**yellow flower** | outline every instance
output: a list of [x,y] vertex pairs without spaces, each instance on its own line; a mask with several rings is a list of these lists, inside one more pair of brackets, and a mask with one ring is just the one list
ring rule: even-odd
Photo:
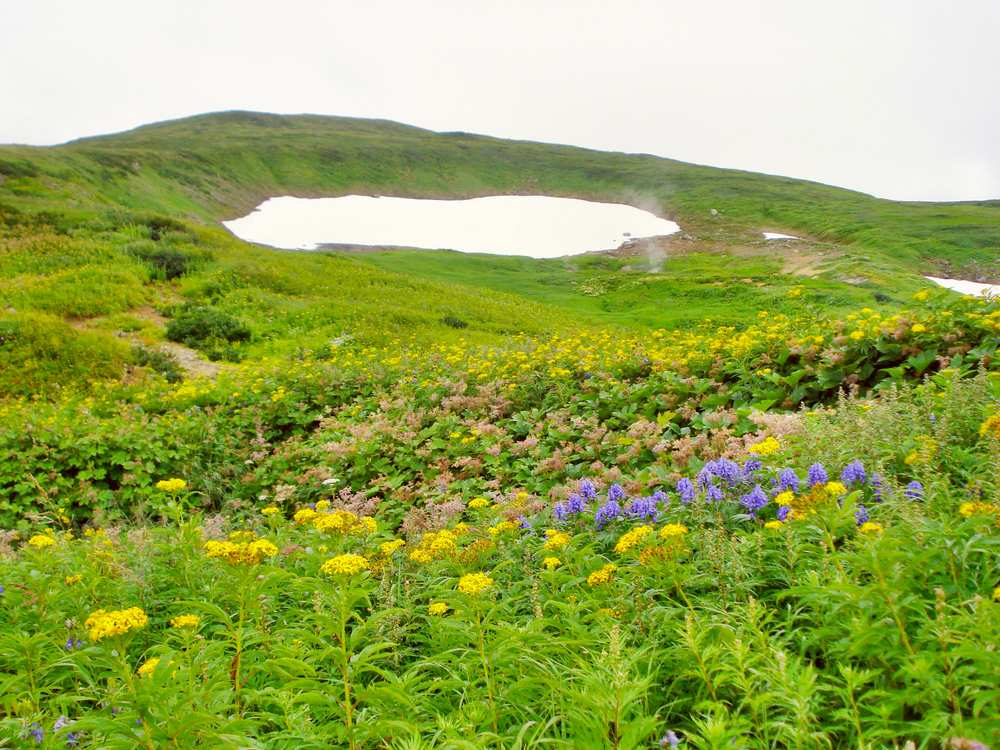
[[673,538],[682,537],[688,533],[689,529],[685,525],[677,523],[668,523],[659,531],[659,537],[664,540]]
[[82,580],[83,576],[79,574],[73,574],[75,575],[65,576],[64,583],[69,586],[74,585]]
[[587,581],[591,587],[595,587],[606,584],[611,581],[615,571],[617,570],[617,566],[612,563],[608,563],[598,570],[593,572],[588,576]]
[[864,331],[860,330],[854,330],[850,335],[851,340],[859,341],[865,337]]
[[552,556],[544,557],[542,564],[547,570],[553,570],[562,564],[560,558]]
[[197,628],[200,624],[201,620],[200,616],[192,614],[185,614],[172,618],[170,621],[171,627],[178,629],[187,628]]
[[999,412],[988,417],[981,425],[979,431],[980,436],[984,436],[991,435],[996,438],[1000,438],[1000,412]]
[[911,331],[914,333],[923,333],[927,331],[927,329],[925,325],[918,323],[911,326]]
[[147,660],[137,669],[139,676],[144,678],[152,676],[156,668],[160,661],[160,657],[154,657]]
[[764,523],[764,528],[769,529],[779,529],[784,526],[783,522],[778,520],[772,520]]
[[265,558],[274,557],[278,551],[277,547],[272,543],[266,540],[259,539],[254,541],[240,542],[211,540],[205,543],[204,548],[207,557],[223,559],[234,565],[240,564],[253,565],[259,564]]
[[315,503],[315,510],[319,512],[324,512],[328,510],[331,506],[330,501],[326,500],[321,500]]
[[178,478],[171,478],[156,482],[155,487],[162,491],[170,493],[177,493],[187,489],[187,483],[184,479]]
[[261,510],[261,513],[266,516],[271,516],[280,513],[280,509],[274,505],[269,505]]
[[883,532],[883,528],[882,524],[875,522],[870,522],[870,521],[862,524],[859,529],[861,533],[868,534],[879,534]]
[[794,493],[788,490],[785,490],[774,497],[774,503],[778,506],[791,505],[794,500]]
[[471,509],[479,509],[484,508],[489,506],[489,502],[486,498],[480,497],[476,497],[469,502],[467,507]]
[[772,436],[768,436],[767,438],[749,447],[748,451],[759,456],[764,457],[770,456],[779,451],[781,447],[779,441]]
[[570,543],[571,538],[568,533],[555,529],[547,529],[544,533],[546,540],[543,546],[547,551],[555,551],[564,547]]
[[36,549],[43,549],[55,545],[55,540],[51,534],[36,534],[29,538],[27,544]]
[[653,530],[651,526],[647,525],[641,525],[630,530],[620,537],[614,549],[617,554],[624,554],[639,544],[646,537],[651,534]]
[[473,595],[477,595],[487,590],[493,585],[494,581],[492,578],[483,573],[472,573],[461,576],[457,585],[458,590],[464,594]]
[[330,559],[323,563],[320,569],[322,573],[329,575],[343,575],[350,576],[355,575],[369,568],[370,564],[367,558],[363,556],[351,553],[339,555]]
[[293,515],[293,521],[297,524],[302,525],[307,524],[317,517],[317,512],[311,508],[307,507],[299,510]]
[[449,608],[447,604],[443,602],[432,602],[428,608],[428,613],[433,616],[443,616],[448,612]]
[[828,496],[836,498],[846,494],[848,489],[839,481],[830,481],[832,482],[827,482],[824,488]]
[[1000,601],[1000,586],[998,586],[994,588],[993,593],[993,597],[994,601]]
[[380,553],[385,557],[389,557],[397,550],[405,545],[405,541],[400,539],[395,539],[390,541],[380,544]]
[[137,606],[122,610],[108,611],[101,609],[92,613],[85,622],[85,626],[88,630],[90,639],[95,643],[105,638],[120,635],[143,627],[148,623],[148,619],[143,610]]
[[488,529],[489,536],[498,536],[510,532],[518,530],[520,527],[518,523],[510,520],[504,520]]

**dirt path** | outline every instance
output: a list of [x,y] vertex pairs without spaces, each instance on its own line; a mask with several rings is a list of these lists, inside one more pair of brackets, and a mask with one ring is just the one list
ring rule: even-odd
[[[137,332],[119,330],[113,334],[133,344],[166,353],[175,359],[187,377],[200,377],[215,378],[223,369],[224,365],[207,360],[201,353],[180,343],[164,340],[154,340],[143,336],[141,331]],[[143,306],[123,312],[124,314],[149,323],[161,333],[166,328],[167,319],[150,306]],[[104,318],[97,318],[71,321],[70,325],[78,330],[93,330],[96,323]]]

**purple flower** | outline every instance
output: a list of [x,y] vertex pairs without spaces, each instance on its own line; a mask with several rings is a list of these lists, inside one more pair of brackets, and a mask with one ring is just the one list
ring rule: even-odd
[[777,509],[776,516],[777,520],[784,522],[787,518],[792,509],[791,507],[786,505],[782,505]]
[[595,524],[598,529],[602,529],[607,523],[621,515],[622,511],[621,506],[613,500],[609,500],[598,509],[595,515]]
[[854,460],[847,465],[843,470],[841,474],[841,481],[845,484],[864,484],[867,478],[867,476],[861,460]]
[[33,723],[29,729],[29,733],[34,739],[36,744],[42,744],[44,737],[44,731],[41,726],[37,723]]
[[757,459],[749,459],[743,464],[742,474],[744,479],[752,478],[753,474],[763,468],[763,462]]
[[68,651],[78,650],[84,647],[85,643],[77,639],[71,637],[67,639],[65,645],[65,649]]
[[585,501],[580,494],[572,493],[565,502],[557,503],[554,507],[554,515],[557,521],[561,521],[565,520],[571,515],[582,513],[585,509],[586,505]]
[[706,494],[706,502],[720,502],[724,498],[723,492],[720,488],[714,485],[708,487]]
[[863,505],[859,505],[855,513],[855,518],[857,526],[860,526],[870,520],[870,517],[867,508]]
[[596,487],[592,481],[587,479],[579,481],[579,494],[587,501],[594,500],[597,496],[597,492]]
[[659,742],[660,747],[663,748],[669,747],[673,750],[679,746],[680,739],[674,731],[668,730],[661,740]]
[[882,493],[882,477],[877,473],[873,473],[871,477],[870,483],[873,489],[873,497],[876,502],[882,502],[883,498]]
[[633,518],[638,518],[656,521],[659,514],[657,506],[657,501],[655,497],[644,497],[633,499],[626,510],[627,515]]
[[790,468],[786,468],[781,471],[778,478],[778,488],[779,492],[785,491],[798,492],[800,483],[799,478],[794,470]]
[[756,512],[765,506],[769,501],[768,497],[761,488],[760,485],[756,485],[751,492],[741,497],[739,503],[745,507],[751,516],[755,516]]
[[683,477],[676,483],[676,490],[680,497],[681,502],[685,504],[692,502],[695,497],[695,487],[689,478]]
[[517,518],[519,525],[522,530],[527,530],[532,528],[532,525],[528,518],[522,515]]
[[827,472],[821,463],[815,463],[809,467],[807,474],[807,481],[810,487],[820,484],[824,484],[829,481]]
[[720,459],[706,463],[706,468],[711,467],[710,471],[714,476],[718,477],[731,485],[739,483],[742,478],[740,468],[737,463],[728,459]]
[[915,501],[922,500],[924,495],[924,486],[918,481],[914,480],[907,485],[904,491],[904,496],[908,499]]
[[3,585],[1,583],[0,586],[0,595],[1,595],[5,593],[5,589]]
[[611,502],[619,503],[625,500],[627,496],[620,484],[614,483],[608,488],[608,501]]

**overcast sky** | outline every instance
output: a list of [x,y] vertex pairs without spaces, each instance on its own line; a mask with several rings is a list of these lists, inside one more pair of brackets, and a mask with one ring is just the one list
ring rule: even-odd
[[647,152],[693,162],[803,177],[897,199],[942,200],[1000,198],[1000,0],[790,0],[549,2],[545,0],[394,2],[375,0],[165,0],[0,0],[0,142],[47,144],[206,111],[245,109],[290,113],[304,112],[386,118],[438,130],[458,130],[624,151]]

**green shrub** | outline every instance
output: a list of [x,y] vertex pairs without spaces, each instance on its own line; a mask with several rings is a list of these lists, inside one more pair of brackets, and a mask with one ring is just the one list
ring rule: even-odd
[[161,374],[170,383],[180,382],[185,375],[176,358],[166,352],[137,345],[132,348],[132,362],[139,366],[148,367]]
[[220,344],[224,342],[233,343],[250,341],[251,330],[238,319],[215,308],[200,306],[185,306],[169,323],[166,330],[166,335],[168,339],[196,348],[207,348],[218,349]]
[[170,280],[188,273],[196,264],[198,259],[193,255],[169,244],[156,242],[152,240],[139,240],[126,246],[127,252],[151,268],[156,277],[166,280]]

